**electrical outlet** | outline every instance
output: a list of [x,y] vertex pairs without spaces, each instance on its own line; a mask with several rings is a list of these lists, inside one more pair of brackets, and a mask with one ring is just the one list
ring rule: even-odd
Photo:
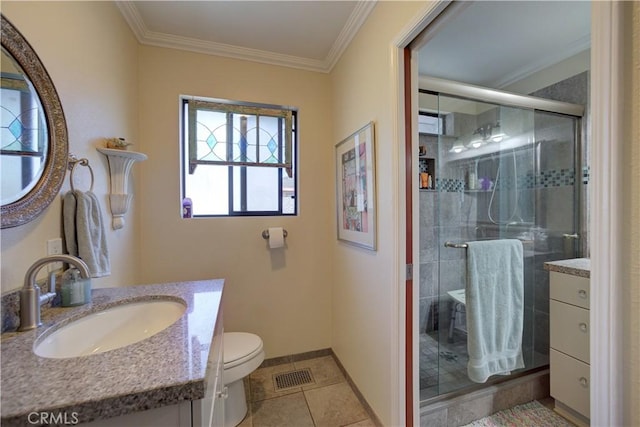
[[[62,238],[55,238],[53,239],[47,240],[47,255],[58,255],[62,254]],[[52,272],[56,270],[59,270],[63,268],[63,263],[61,262],[48,263],[48,272]]]

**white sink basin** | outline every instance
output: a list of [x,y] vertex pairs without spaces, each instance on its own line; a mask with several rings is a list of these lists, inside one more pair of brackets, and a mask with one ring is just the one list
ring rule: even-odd
[[146,301],[126,303],[84,316],[37,340],[34,344],[34,352],[39,356],[49,358],[69,358],[92,355],[127,346],[150,337],[167,328],[179,319],[187,309],[185,304],[172,300],[149,300]]

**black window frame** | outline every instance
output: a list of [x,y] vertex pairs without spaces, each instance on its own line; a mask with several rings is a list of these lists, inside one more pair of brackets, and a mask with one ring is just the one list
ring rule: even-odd
[[[277,167],[278,179],[278,209],[265,211],[248,211],[236,210],[234,204],[234,168],[240,168],[241,190],[241,203],[246,209],[246,196],[247,190],[246,167],[274,167],[268,164],[250,166],[237,164],[219,165],[228,168],[228,214],[207,214],[193,215],[194,218],[239,217],[266,216],[297,216],[299,207],[298,184],[298,110],[293,108],[261,104],[214,99],[194,98],[205,102],[220,103],[235,106],[289,110],[291,114],[291,176],[293,187],[293,212],[283,212],[283,204],[284,194],[283,179],[284,167]],[[187,195],[186,180],[186,174],[190,173],[189,157],[189,142],[187,137],[189,126],[189,101],[195,97],[181,97],[181,117],[182,125],[180,141],[181,145],[181,200]],[[281,156],[282,144],[279,144],[278,149]]]

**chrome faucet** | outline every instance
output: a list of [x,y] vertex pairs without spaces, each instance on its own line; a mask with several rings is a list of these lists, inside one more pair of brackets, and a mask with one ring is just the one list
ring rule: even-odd
[[49,277],[49,283],[50,287],[49,292],[44,295],[40,296],[40,288],[36,283],[36,276],[41,267],[52,262],[64,262],[72,265],[78,269],[82,278],[86,279],[90,278],[90,274],[89,269],[85,262],[74,256],[64,255],[53,255],[44,257],[36,261],[27,271],[25,277],[24,285],[20,293],[20,326],[17,331],[25,331],[34,329],[41,325],[41,306],[51,300],[55,295],[55,279],[52,273]]

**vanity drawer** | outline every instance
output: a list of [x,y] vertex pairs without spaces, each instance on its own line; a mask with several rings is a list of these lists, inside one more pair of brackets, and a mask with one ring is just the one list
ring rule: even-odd
[[589,309],[590,303],[590,282],[589,278],[581,277],[552,271],[550,274],[550,298],[587,309]]
[[573,409],[588,418],[590,417],[590,376],[589,365],[555,350],[551,348],[550,353],[550,392],[552,397]]
[[586,363],[590,363],[589,352],[590,337],[589,310],[552,300],[550,302],[550,347],[574,357]]

